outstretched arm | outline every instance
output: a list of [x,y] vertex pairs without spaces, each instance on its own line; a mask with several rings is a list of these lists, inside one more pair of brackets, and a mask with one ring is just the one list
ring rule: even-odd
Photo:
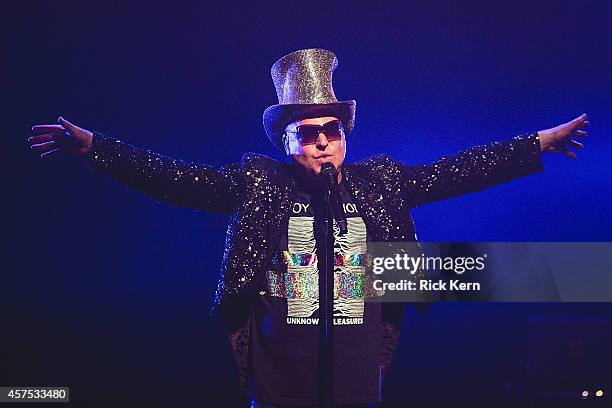
[[570,147],[581,149],[583,145],[571,138],[576,137],[586,137],[587,133],[578,129],[589,125],[586,114],[564,124],[528,135],[520,135],[508,140],[470,148],[456,155],[442,158],[430,165],[416,166],[400,166],[401,183],[411,207],[481,190],[493,186],[524,176],[536,173],[543,170],[540,157],[543,152],[563,152],[570,157],[576,158],[574,153],[567,149]]
[[32,149],[41,152],[41,157],[45,158],[57,154],[84,158],[95,168],[127,186],[143,193],[158,201],[180,207],[193,208],[209,212],[221,212],[228,213],[234,211],[240,200],[240,177],[237,163],[231,164],[218,170],[206,165],[192,163],[173,158],[131,145],[98,132],[87,131],[61,118],[58,125],[36,125],[32,129],[36,135],[28,139],[32,144]]

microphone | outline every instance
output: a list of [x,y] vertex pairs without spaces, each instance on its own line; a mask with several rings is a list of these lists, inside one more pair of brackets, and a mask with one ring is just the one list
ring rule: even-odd
[[321,166],[320,176],[323,177],[328,188],[330,202],[334,218],[340,230],[339,235],[345,235],[348,231],[347,221],[342,204],[337,178],[337,170],[333,164],[329,162],[325,162]]

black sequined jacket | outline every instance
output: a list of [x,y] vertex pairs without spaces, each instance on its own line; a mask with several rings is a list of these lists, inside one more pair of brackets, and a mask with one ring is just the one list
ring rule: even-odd
[[[283,232],[287,230],[290,208],[297,183],[289,175],[289,165],[259,154],[249,153],[243,155],[241,161],[218,169],[169,157],[131,145],[96,131],[88,159],[94,167],[116,180],[157,200],[171,205],[230,215],[220,276],[213,307],[218,307],[227,326],[239,369],[244,390],[247,368],[249,325],[249,304],[255,284],[262,276]],[[508,140],[470,148],[452,156],[444,157],[429,165],[407,166],[384,155],[371,157],[354,164],[345,163],[341,170],[346,187],[352,196],[374,241],[416,241],[417,237],[410,213],[412,207],[476,191],[542,170],[538,134],[520,135]],[[380,330],[385,344],[382,359],[385,372],[393,354],[399,333],[399,321],[388,320]]]

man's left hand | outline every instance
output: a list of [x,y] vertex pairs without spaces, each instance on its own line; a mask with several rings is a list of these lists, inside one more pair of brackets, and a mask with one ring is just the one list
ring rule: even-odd
[[585,113],[580,116],[568,122],[549,129],[538,131],[540,142],[541,152],[550,153],[562,153],[573,159],[578,158],[574,152],[568,148],[583,149],[583,144],[573,139],[575,137],[585,138],[588,134],[587,131],[579,130],[589,125],[587,114]]

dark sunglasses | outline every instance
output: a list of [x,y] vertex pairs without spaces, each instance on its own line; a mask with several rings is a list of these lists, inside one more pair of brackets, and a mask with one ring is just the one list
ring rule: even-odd
[[317,141],[320,133],[324,133],[328,141],[336,141],[341,139],[344,133],[344,129],[341,121],[337,120],[333,120],[322,125],[314,125],[310,124],[297,126],[296,130],[289,133],[294,133],[302,145],[315,144]]

